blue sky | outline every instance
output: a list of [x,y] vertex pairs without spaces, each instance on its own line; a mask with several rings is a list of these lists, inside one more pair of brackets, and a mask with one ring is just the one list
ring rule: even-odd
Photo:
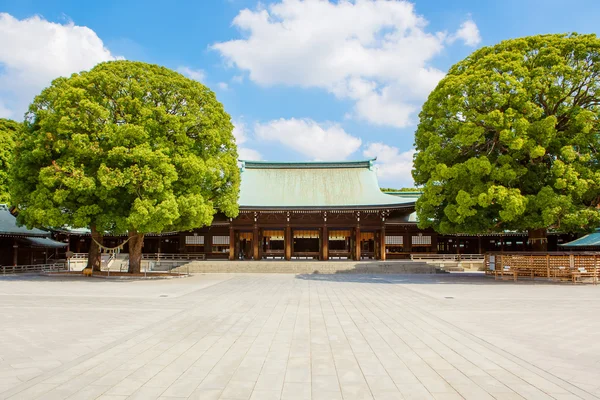
[[505,39],[534,34],[566,32],[597,33],[600,14],[600,2],[589,0],[558,1],[554,0],[448,1],[425,0],[380,2],[371,0],[338,2],[293,0],[266,2],[244,0],[162,1],[74,1],[0,0],[0,116],[20,119],[30,99],[55,77],[91,68],[95,63],[120,57],[164,65],[199,80],[214,90],[234,121],[241,157],[268,160],[339,160],[377,157],[381,186],[412,186],[410,173],[414,132],[419,109],[429,92],[450,66],[481,46],[492,45]]

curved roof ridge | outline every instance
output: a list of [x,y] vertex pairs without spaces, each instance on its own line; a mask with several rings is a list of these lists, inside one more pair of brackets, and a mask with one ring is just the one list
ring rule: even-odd
[[376,158],[371,159],[352,161],[301,161],[297,162],[263,161],[239,160],[242,164],[242,169],[306,169],[329,168],[366,168],[371,169]]

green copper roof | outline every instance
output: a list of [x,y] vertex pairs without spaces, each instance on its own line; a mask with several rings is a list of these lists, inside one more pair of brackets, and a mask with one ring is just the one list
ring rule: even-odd
[[559,245],[565,247],[585,247],[600,246],[600,228],[594,232],[589,234],[570,242]]
[[414,205],[414,198],[404,198],[388,195],[380,191],[372,160],[348,162],[305,162],[293,163],[242,161],[240,195],[239,204],[242,209],[323,209],[365,207],[393,207]]
[[50,233],[39,229],[29,229],[24,226],[17,226],[16,217],[11,214],[8,208],[5,204],[0,204],[0,235],[11,236],[50,236]]

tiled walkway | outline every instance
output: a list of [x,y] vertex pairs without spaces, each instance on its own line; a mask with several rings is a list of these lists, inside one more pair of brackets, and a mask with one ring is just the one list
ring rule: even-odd
[[0,277],[0,399],[251,399],[265,400],[276,399],[350,400],[357,399],[595,399],[600,397],[600,287],[560,284],[497,282],[481,276],[453,275],[304,275],[198,275],[184,279],[126,282],[78,278]]

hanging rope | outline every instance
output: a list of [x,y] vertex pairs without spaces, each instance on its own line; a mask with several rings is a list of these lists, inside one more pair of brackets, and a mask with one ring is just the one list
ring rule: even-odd
[[92,239],[96,244],[100,248],[101,252],[103,251],[107,253],[117,253],[121,251],[119,250],[122,250],[124,246],[131,238],[129,238],[117,246],[115,247],[107,247],[101,244],[92,237]]

